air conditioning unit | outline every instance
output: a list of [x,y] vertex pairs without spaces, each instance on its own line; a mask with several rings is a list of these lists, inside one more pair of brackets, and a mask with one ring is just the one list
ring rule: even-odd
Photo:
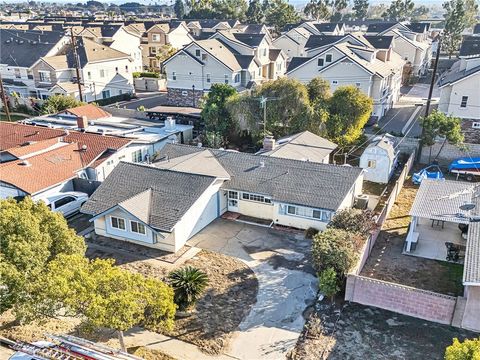
[[364,210],[367,208],[369,200],[369,195],[365,194],[361,194],[357,196],[355,196],[354,205],[354,207],[358,209]]

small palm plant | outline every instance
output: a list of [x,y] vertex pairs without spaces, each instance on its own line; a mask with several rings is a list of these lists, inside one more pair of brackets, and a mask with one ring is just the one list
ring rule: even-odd
[[169,281],[174,290],[174,301],[178,306],[180,311],[186,311],[192,307],[202,294],[208,284],[208,278],[207,274],[198,269],[191,266],[187,266],[171,272],[169,275]]

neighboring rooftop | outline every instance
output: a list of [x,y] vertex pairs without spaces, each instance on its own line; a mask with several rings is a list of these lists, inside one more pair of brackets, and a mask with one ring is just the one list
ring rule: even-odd
[[367,32],[368,33],[381,33],[397,25],[399,23],[397,22],[378,22],[380,23],[376,23],[368,25]]
[[413,23],[405,25],[412,31],[418,33],[425,33],[429,31],[430,27],[431,24],[426,22],[415,22]]
[[372,35],[368,36],[364,36],[365,38],[374,48],[379,49],[389,49],[392,45],[393,40],[393,36],[383,36]]
[[463,41],[460,48],[459,56],[466,57],[473,57],[480,56],[480,37],[478,36],[470,36]]
[[80,118],[84,116],[89,120],[98,120],[96,119],[111,117],[111,114],[107,112],[100,107],[96,106],[92,104],[86,104],[78,107],[66,109],[65,112],[66,113],[73,115]]

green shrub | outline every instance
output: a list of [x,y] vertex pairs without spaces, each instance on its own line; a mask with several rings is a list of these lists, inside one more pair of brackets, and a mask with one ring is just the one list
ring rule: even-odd
[[333,267],[329,267],[318,274],[318,279],[319,289],[321,293],[328,297],[333,301],[335,296],[340,289],[338,282],[339,283],[338,275]]
[[480,337],[472,340],[467,339],[461,342],[456,338],[453,339],[453,344],[447,347],[445,353],[445,360],[480,360]]
[[335,270],[339,278],[343,278],[346,274],[356,263],[358,256],[356,252],[358,237],[358,235],[350,233],[342,229],[328,228],[324,231],[319,233],[313,238],[312,249],[313,264],[317,271],[321,272],[331,267]]
[[143,72],[133,72],[132,74],[133,78],[159,78],[160,76],[160,74],[156,72],[149,72],[145,71]]
[[104,99],[100,99],[95,101],[98,106],[103,106],[112,104],[118,102],[123,101],[127,101],[131,99],[132,99],[133,95],[130,93],[127,93],[123,94],[111,97]]
[[369,235],[372,230],[376,228],[376,223],[374,220],[374,216],[373,212],[367,210],[363,210],[348,208],[349,209],[344,209],[336,213],[328,225],[329,228],[343,229],[349,232],[360,234],[364,236]]
[[320,232],[319,231],[319,230],[315,228],[311,227],[309,227],[305,232],[305,238],[307,239],[311,239]]
[[174,290],[174,301],[182,312],[192,307],[202,294],[208,284],[208,275],[196,268],[189,266],[185,267],[174,271],[169,274],[169,281]]

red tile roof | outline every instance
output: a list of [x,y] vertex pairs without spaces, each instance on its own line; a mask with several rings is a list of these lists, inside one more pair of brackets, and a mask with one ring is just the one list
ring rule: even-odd
[[7,150],[7,152],[14,156],[18,158],[25,157],[25,156],[47,150],[56,144],[58,144],[61,138],[57,137],[56,138],[48,139],[36,142],[31,142],[19,147],[14,147]]
[[[77,144],[72,143],[32,157],[26,160],[16,160],[0,164],[0,181],[10,184],[20,189],[29,194],[34,194],[45,189],[47,189],[77,176],[77,172],[83,169],[84,167],[80,154],[82,153]],[[28,165],[23,164],[27,161]]]
[[0,151],[17,147],[32,141],[42,141],[48,139],[57,138],[64,135],[64,130],[29,125],[7,122],[0,122]]
[[99,107],[92,104],[88,104],[80,106],[73,108],[71,108],[64,111],[78,117],[86,116],[88,121],[89,120],[95,120],[101,118],[109,117],[112,115]]

